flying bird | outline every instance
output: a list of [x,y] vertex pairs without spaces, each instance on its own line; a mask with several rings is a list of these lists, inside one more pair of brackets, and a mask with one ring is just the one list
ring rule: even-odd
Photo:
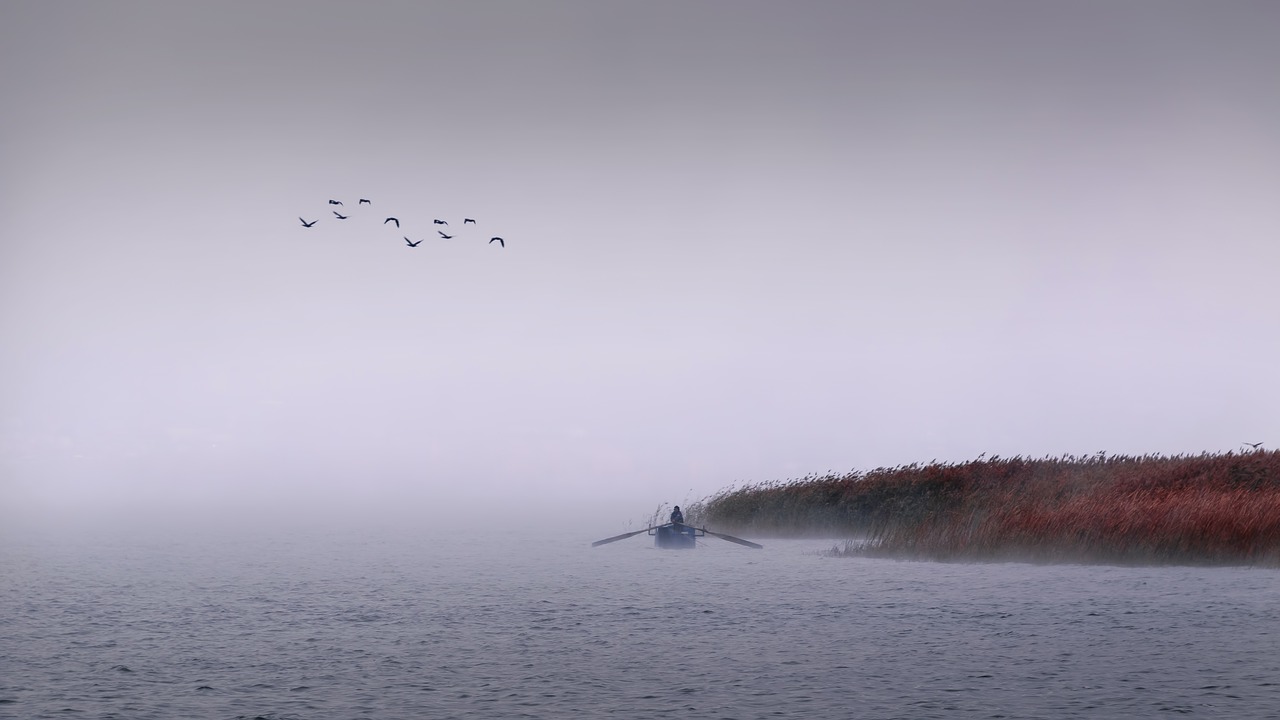
[[1260,443],[1252,443],[1246,442],[1241,444],[1249,446],[1251,447],[1255,450],[1256,450],[1264,443],[1258,442]]
[[488,244],[490,244],[495,241],[499,242],[501,247],[505,247],[505,241],[500,237],[492,237]]
[[344,204],[340,201],[330,199],[327,204],[336,205],[342,205]]
[[470,224],[474,224],[477,222],[473,219],[469,218],[465,218],[464,221],[464,225],[470,223]]
[[438,231],[438,234],[444,239],[450,239],[454,237],[455,236],[449,235],[447,234],[442,231]]
[[443,225],[447,225],[449,224],[445,221],[438,219],[434,219],[433,222],[435,224]]
[[359,204],[371,204],[371,201],[367,199],[361,198],[358,203]]
[[342,215],[336,211],[333,211],[336,218],[341,220],[348,219],[349,216],[346,216]]
[[393,217],[389,217],[384,220],[384,224],[390,222],[394,222],[399,229],[400,224],[397,218]]
[[421,240],[415,242],[409,240],[411,239],[404,237],[405,242],[407,243],[409,247],[416,247],[423,241]]
[[313,226],[318,220],[314,220],[310,222],[305,221],[303,218],[299,217],[303,227],[309,228]]

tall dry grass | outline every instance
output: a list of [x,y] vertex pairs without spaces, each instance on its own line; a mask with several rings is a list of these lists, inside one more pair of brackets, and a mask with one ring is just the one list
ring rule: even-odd
[[848,547],[848,553],[938,559],[1019,559],[1075,562],[1280,564],[1280,450],[1190,456],[998,458],[954,464],[918,464],[837,475],[833,473],[727,490],[697,504],[696,513],[711,524],[759,534],[792,535],[839,535],[862,538]]

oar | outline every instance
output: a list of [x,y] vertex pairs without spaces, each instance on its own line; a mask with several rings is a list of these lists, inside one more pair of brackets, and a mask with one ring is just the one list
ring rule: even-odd
[[735,543],[755,549],[763,549],[763,545],[724,534],[711,531],[704,528],[700,528],[704,533]]
[[650,527],[644,529],[619,535],[593,542],[591,547],[596,547],[602,545],[621,540],[646,532],[654,528]]

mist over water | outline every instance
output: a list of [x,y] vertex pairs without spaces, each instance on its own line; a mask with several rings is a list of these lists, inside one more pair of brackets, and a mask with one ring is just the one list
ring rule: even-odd
[[[345,718],[646,717],[676,711],[704,717],[1263,717],[1277,705],[1275,573],[1233,569],[942,565],[820,558],[825,543],[768,540],[760,553],[712,540],[692,553],[655,551],[644,536],[592,550],[591,541],[643,527],[653,508],[705,498],[733,484],[991,455],[1198,453],[1280,441],[1280,336],[1274,328],[1280,258],[1280,95],[1280,4],[1251,2],[896,3],[760,2],[174,3],[127,0],[111,3],[5,2],[0,47],[0,147],[0,718]],[[477,218],[473,236],[439,239],[432,219]]]
[[640,718],[670,711],[720,718],[809,717],[1163,717],[1268,718],[1280,697],[1280,624],[1271,607],[1280,585],[1274,572],[1223,568],[1127,568],[1006,564],[966,565],[827,558],[819,554],[831,542],[766,540],[761,552],[708,538],[694,551],[658,551],[646,535],[591,549],[599,536],[573,521],[533,528],[339,525],[290,531],[262,526],[219,532],[115,532],[6,541],[0,551],[0,622],[8,639],[0,663],[0,717],[415,718],[563,717],[570,713]]

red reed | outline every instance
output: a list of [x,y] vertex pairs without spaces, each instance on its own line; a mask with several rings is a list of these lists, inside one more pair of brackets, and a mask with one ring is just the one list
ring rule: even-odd
[[759,534],[792,535],[841,535],[861,538],[845,548],[847,553],[951,560],[1010,559],[1070,562],[1280,564],[1280,450],[1190,456],[999,458],[955,464],[913,465],[804,478],[727,490],[692,507],[703,521]]

